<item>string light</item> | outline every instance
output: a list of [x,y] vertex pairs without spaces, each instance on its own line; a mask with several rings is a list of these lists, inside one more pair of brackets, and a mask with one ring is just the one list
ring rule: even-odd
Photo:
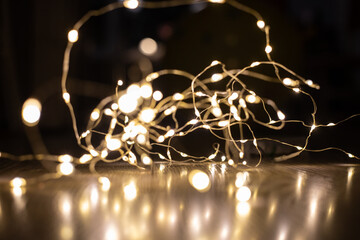
[[[272,60],[270,55],[272,51],[269,33],[269,27],[255,10],[239,4],[234,0],[225,1],[230,5],[255,17],[257,27],[265,33],[266,41],[265,53],[267,61],[255,61],[241,69],[227,69],[225,65],[216,59],[196,76],[181,70],[167,69],[151,73],[146,76],[138,83],[130,85],[127,89],[119,91],[119,87],[124,85],[123,80],[117,80],[116,93],[103,99],[94,109],[90,116],[88,127],[80,134],[77,129],[76,115],[70,101],[71,97],[66,87],[67,85],[71,51],[82,27],[90,18],[101,15],[122,7],[133,9],[138,7],[151,8],[176,6],[184,4],[164,1],[151,3],[151,6],[136,0],[126,0],[122,2],[114,2],[103,8],[91,11],[77,22],[68,34],[68,43],[65,53],[61,86],[62,97],[69,109],[77,142],[87,152],[82,157],[77,158],[66,155],[59,156],[58,172],[63,175],[70,175],[74,170],[73,163],[85,164],[90,163],[92,167],[98,161],[112,162],[122,160],[137,166],[137,159],[141,159],[142,164],[148,165],[153,162],[151,156],[156,156],[162,160],[175,161],[172,157],[172,153],[176,152],[187,161],[216,161],[220,158],[224,163],[228,158],[228,164],[234,166],[241,163],[247,166],[251,163],[243,160],[245,153],[245,145],[252,143],[258,154],[258,161],[252,166],[258,166],[262,160],[262,154],[259,148],[258,141],[273,141],[293,148],[296,152],[277,157],[275,161],[282,161],[298,155],[304,151],[321,151],[329,149],[336,149],[344,152],[350,158],[360,158],[337,148],[329,148],[317,150],[307,149],[309,138],[316,127],[333,127],[339,123],[330,123],[326,125],[315,125],[316,119],[316,104],[311,95],[304,91],[308,88],[320,89],[318,85],[311,80],[305,79],[283,65]],[[285,114],[279,110],[275,102],[256,94],[254,90],[250,90],[242,79],[242,75],[256,79],[280,83],[278,86],[311,99],[314,111],[309,114],[313,120],[309,126],[300,120],[293,121],[310,128],[309,134],[302,147],[284,142],[274,138],[265,138],[257,137],[258,133],[253,131],[252,124],[258,124],[273,130],[282,130],[287,122]],[[182,137],[203,128],[210,134],[226,144],[217,143],[215,153],[210,152],[203,156],[194,156],[183,151],[179,151],[173,143],[174,138],[181,141]],[[160,90],[153,91],[153,82],[158,80],[167,75],[180,76],[191,82],[183,91],[165,97]],[[41,103],[35,99],[29,99],[24,103],[22,113],[24,125],[33,126],[38,123],[41,113]],[[158,46],[154,39],[146,38],[139,43],[139,51],[148,56],[156,53]],[[256,72],[258,66],[268,65],[274,68],[274,77],[261,74]],[[178,122],[178,111],[188,110],[191,114],[184,127]],[[110,117],[112,117],[107,131],[101,132],[94,128]],[[268,118],[264,120],[260,120],[254,109],[256,103]],[[109,158],[108,150],[117,152],[121,156],[114,160]],[[103,137],[98,145],[94,146],[93,136]],[[216,87],[217,81],[226,81],[226,88]],[[240,129],[240,137],[236,138],[232,135],[234,129]],[[213,3],[224,3],[224,0],[208,0]],[[282,78],[279,72],[283,72],[290,77]],[[125,189],[134,189],[133,184]],[[162,153],[153,149],[164,149]],[[247,137],[243,135],[247,130]],[[199,173],[205,179],[204,175]]]

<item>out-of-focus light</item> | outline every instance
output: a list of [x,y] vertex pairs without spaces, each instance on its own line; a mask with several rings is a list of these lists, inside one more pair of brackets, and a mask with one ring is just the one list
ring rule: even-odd
[[248,215],[250,211],[250,207],[249,203],[245,202],[239,202],[236,207],[236,212],[237,210],[238,215],[243,216],[244,216]]
[[125,195],[125,199],[129,201],[130,201],[134,200],[137,196],[137,190],[135,185],[132,181],[131,183],[125,186],[123,190]]
[[216,60],[214,60],[213,62],[212,60],[211,66],[214,66],[220,64],[220,62]]
[[251,196],[251,192],[249,188],[245,186],[243,186],[239,188],[236,194],[237,201],[238,200],[242,202],[245,202],[249,200]]
[[142,134],[139,134],[136,139],[136,140],[140,145],[144,145],[146,142],[146,136]]
[[294,87],[298,85],[297,81],[295,81],[289,78],[285,78],[284,77],[283,82],[284,85]]
[[208,0],[209,2],[216,3],[223,3],[226,1],[224,0]]
[[92,155],[88,154],[85,154],[81,156],[79,160],[79,162],[83,164],[90,161],[92,159]]
[[121,80],[118,80],[117,85],[119,86],[121,86],[125,83]]
[[106,177],[99,177],[98,180],[99,182],[102,186],[102,190],[104,191],[108,191],[110,188],[111,184],[110,180]]
[[177,101],[183,100],[184,99],[184,95],[180,93],[176,93],[173,95],[173,99]]
[[146,123],[149,123],[154,120],[155,116],[156,116],[155,111],[156,110],[149,108],[147,108],[141,111],[139,116],[140,120]]
[[13,188],[18,188],[26,186],[26,180],[24,178],[18,177],[13,178],[10,182],[10,186]]
[[130,113],[136,110],[136,109],[138,105],[138,99],[136,96],[129,94],[125,94],[119,98],[118,102],[119,108],[122,112],[126,113]]
[[232,166],[233,164],[234,166],[234,161],[231,159],[229,159],[228,162],[228,164]]
[[137,0],[125,0],[124,3],[124,7],[128,8],[129,9],[136,9],[138,7],[139,3],[139,1]]
[[119,239],[118,236],[117,228],[113,226],[108,226],[106,230],[105,236],[105,240],[115,240]]
[[159,101],[163,98],[163,94],[159,91],[155,91],[153,94],[153,97],[155,101]]
[[251,94],[250,94],[245,97],[245,98],[248,103],[258,103],[260,102],[260,98],[258,96]]
[[152,161],[152,159],[148,156],[145,154],[144,153],[141,157],[143,164],[147,165],[151,165]]
[[38,124],[41,115],[41,111],[42,107],[40,101],[34,98],[28,98],[24,103],[22,109],[22,116],[24,124],[28,126],[34,126]]
[[157,52],[158,46],[156,42],[156,41],[151,38],[145,38],[141,40],[139,44],[139,49],[141,53],[147,56],[151,56],[155,54]]
[[94,109],[90,116],[90,117],[92,121],[97,121],[95,120],[99,119],[100,115],[100,110],[96,108],[97,109]]
[[261,29],[263,29],[265,26],[265,22],[262,20],[258,20],[257,22],[257,26]]
[[110,138],[106,139],[107,148],[111,151],[113,151],[119,149],[121,146],[121,141],[119,139],[113,138]]
[[141,95],[142,97],[146,99],[151,97],[152,95],[153,89],[152,91],[152,86],[148,83],[144,84],[143,84],[140,89]]
[[74,29],[68,32],[68,41],[72,43],[73,43],[77,42],[78,38],[78,31]]
[[267,45],[265,49],[265,52],[268,54],[272,52],[272,47],[269,45]]
[[189,181],[192,186],[197,190],[201,192],[204,192],[210,189],[210,180],[208,175],[202,171],[198,170],[193,170],[189,175]]
[[249,66],[251,67],[255,67],[260,65],[260,62],[254,62]]
[[224,121],[219,121],[218,124],[219,127],[224,127],[228,125],[229,123],[229,121],[227,120],[222,120]]
[[66,155],[62,155],[58,157],[58,161],[63,163],[68,162],[68,163],[73,161],[73,157],[71,155],[65,154]]
[[58,168],[58,172],[64,175],[69,175],[73,173],[74,169],[73,164],[72,164],[68,162],[64,162],[64,163],[59,164],[57,170]]
[[298,88],[293,88],[292,90],[297,93],[301,92],[300,91],[300,89]]

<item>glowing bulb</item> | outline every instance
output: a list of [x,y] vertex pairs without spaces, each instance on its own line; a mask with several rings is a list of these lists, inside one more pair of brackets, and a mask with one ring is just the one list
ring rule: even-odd
[[111,184],[110,180],[106,177],[99,177],[98,180],[99,182],[102,186],[102,190],[104,191],[108,191],[110,188]]
[[234,161],[231,159],[229,159],[228,162],[228,164],[232,166],[233,164],[234,166]]
[[90,161],[92,159],[92,155],[88,154],[85,154],[81,156],[79,160],[79,162],[83,164]]
[[24,178],[18,177],[13,178],[10,182],[10,186],[13,188],[18,188],[26,186],[26,180]]
[[173,99],[177,101],[182,100],[184,99],[184,95],[179,93],[175,93],[173,96]]
[[90,153],[93,157],[97,157],[99,154],[96,150],[92,149],[90,149]]
[[111,109],[107,108],[104,110],[104,114],[108,116],[112,116],[113,115],[113,111]]
[[146,123],[149,123],[154,120],[155,116],[156,116],[155,111],[156,110],[149,108],[147,108],[141,111],[139,116],[140,120]]
[[226,1],[224,0],[209,0],[209,2],[216,3],[223,3]]
[[251,67],[255,67],[260,65],[260,62],[254,62],[249,66]]
[[193,170],[189,175],[189,181],[192,186],[197,190],[201,192],[209,190],[210,186],[210,181],[209,176],[205,173],[199,170]]
[[162,92],[158,91],[155,91],[153,94],[153,99],[156,101],[160,101],[163,97],[163,96]]
[[41,109],[42,107],[40,101],[34,98],[28,98],[24,103],[22,109],[22,116],[24,124],[28,126],[34,126],[38,124],[41,114]]
[[248,103],[258,103],[260,102],[260,98],[258,96],[251,94],[249,96],[248,94],[245,98]]
[[164,142],[165,138],[163,135],[160,135],[157,140],[157,142],[161,143]]
[[63,155],[62,155],[58,157],[58,161],[61,162],[65,163],[66,162],[71,162],[73,161],[73,157],[67,154]]
[[152,163],[152,159],[148,156],[145,154],[143,154],[141,158],[143,163],[143,164],[147,165],[151,165]]
[[134,200],[137,196],[137,190],[135,185],[132,181],[131,183],[125,186],[123,190],[125,195],[125,199],[129,201],[130,201]]
[[141,40],[139,44],[139,49],[141,53],[147,56],[150,56],[155,54],[158,48],[157,42],[150,38],[145,38]]
[[169,115],[176,111],[177,107],[176,109],[176,106],[172,106],[172,107],[165,110],[164,113],[167,117]]
[[297,93],[301,92],[300,91],[300,89],[298,88],[293,88],[292,90]]
[[303,148],[299,146],[296,146],[297,150],[301,151],[302,149],[303,151]]
[[262,20],[258,20],[257,22],[257,26],[261,29],[263,29],[265,26],[265,22]]
[[73,164],[72,164],[68,162],[64,162],[64,163],[59,164],[57,170],[58,168],[58,172],[64,175],[69,175],[73,173],[74,169]]
[[280,120],[284,120],[285,118],[284,112],[283,114],[280,110],[278,111],[277,112],[278,117]]
[[241,202],[245,202],[249,200],[251,196],[251,192],[249,188],[245,186],[243,186],[239,188],[236,194],[236,196],[237,200]]
[[244,152],[242,151],[239,152],[239,156],[242,160],[244,156]]
[[141,134],[139,134],[136,139],[139,144],[144,145],[146,143],[146,139],[145,135]]
[[297,82],[289,78],[284,78],[283,80],[283,84],[287,86],[292,86],[293,87],[297,85]]
[[216,156],[216,154],[212,154],[207,158],[210,160],[214,159]]
[[214,60],[213,62],[212,60],[211,66],[214,66],[220,64],[220,62],[216,60]]
[[268,54],[272,52],[272,47],[269,45],[267,45],[265,49],[265,52]]
[[327,124],[327,126],[335,126],[335,124],[334,123],[331,123]]
[[216,73],[212,75],[211,80],[213,82],[217,82],[223,79],[223,78],[222,74],[218,73]]
[[78,38],[78,31],[74,29],[68,32],[68,41],[72,43],[73,43],[77,42]]
[[219,117],[222,116],[222,112],[220,108],[218,107],[214,107],[214,109],[213,107],[211,111],[212,113],[215,117]]
[[129,9],[135,9],[137,8],[139,4],[138,0],[125,0],[124,3],[124,7],[125,7]]
[[354,158],[355,156],[353,154],[349,153],[348,156],[350,158]]
[[239,103],[242,108],[246,108],[247,106],[245,100],[242,98],[240,98],[239,101]]
[[110,138],[106,139],[107,148],[111,151],[113,151],[119,149],[121,146],[121,141],[118,139],[113,138]]
[[140,89],[141,95],[143,98],[147,99],[151,97],[152,95],[152,86],[149,84],[143,84]]
[[310,129],[311,132],[315,130],[316,126],[315,124],[311,126],[311,131]]
[[176,132],[172,129],[168,131],[165,135],[165,137],[170,137],[174,135],[175,133]]
[[65,102],[65,103],[69,103],[70,101],[70,94],[68,92],[64,92],[63,94],[63,98]]
[[121,80],[118,80],[117,85],[119,86],[121,86],[125,83]]
[[211,129],[211,127],[209,125],[205,124],[201,126],[203,127],[201,128],[207,129]]
[[193,119],[189,121],[189,124],[194,125],[198,123],[198,120],[197,119]]
[[96,110],[95,108],[93,112],[92,112],[90,117],[92,121],[97,121],[95,120],[99,119],[100,115],[100,110],[96,108]]
[[222,120],[224,121],[219,121],[218,124],[219,127],[224,127],[228,125],[229,123],[229,121],[227,120]]
[[255,138],[253,141],[253,145],[257,147],[258,145],[257,144],[257,140]]
[[313,86],[314,84],[312,80],[306,80],[305,83],[309,86]]
[[129,94],[125,94],[119,98],[118,102],[119,108],[122,112],[126,113],[130,113],[136,110],[138,103],[138,99],[135,95]]

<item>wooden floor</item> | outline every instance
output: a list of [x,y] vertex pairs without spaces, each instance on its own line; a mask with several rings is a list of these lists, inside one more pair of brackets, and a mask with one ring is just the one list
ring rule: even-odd
[[[264,239],[284,240],[289,239],[360,239],[360,167],[355,165],[341,165],[331,164],[314,165],[264,164],[255,169],[247,168],[235,168],[224,165],[200,164],[157,164],[147,170],[136,169],[123,164],[105,165],[99,168],[99,175],[89,173],[86,169],[78,169],[73,175],[56,179],[47,175],[41,166],[35,163],[21,164],[2,162],[0,170],[0,239],[108,239],[247,239],[251,240]],[[17,190],[10,188],[9,182],[14,176],[36,177],[28,181],[27,186]],[[110,188],[98,182],[98,176],[106,176],[111,182]],[[200,172],[207,173],[204,175],[198,174],[196,179],[195,174]],[[210,178],[210,183],[206,182],[206,174]],[[206,189],[198,191],[195,187]]]

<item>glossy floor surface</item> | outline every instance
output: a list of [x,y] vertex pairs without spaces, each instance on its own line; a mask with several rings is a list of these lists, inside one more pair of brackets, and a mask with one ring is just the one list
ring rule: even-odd
[[[195,165],[183,164],[157,164],[148,170],[137,169],[122,164],[100,167],[99,175],[91,174],[83,169],[78,169],[73,175],[56,179],[50,178],[39,168],[28,165],[11,164],[3,164],[0,173],[0,239],[105,239],[250,239],[274,239],[278,240],[293,239],[360,239],[360,189],[360,167],[355,165],[304,165],[264,164],[255,169],[247,168],[235,168],[224,165],[202,164]],[[19,189],[10,188],[9,182],[14,176],[37,177],[28,181],[26,186]],[[106,176],[112,184],[99,181],[98,176]]]

